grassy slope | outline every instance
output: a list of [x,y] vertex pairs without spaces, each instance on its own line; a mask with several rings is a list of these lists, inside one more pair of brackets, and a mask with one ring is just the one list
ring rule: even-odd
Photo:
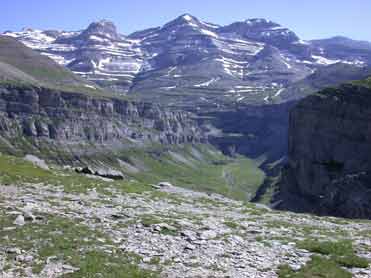
[[314,255],[308,263],[298,271],[295,271],[286,265],[281,266],[278,272],[279,278],[298,278],[305,277],[318,278],[322,277],[329,278],[351,278],[352,274],[342,267],[353,268],[367,268],[369,264],[368,260],[357,255],[350,240],[330,241],[321,241],[310,239],[297,242],[297,246],[301,249],[307,250],[318,255]]
[[[249,200],[255,195],[256,191],[263,181],[265,176],[263,172],[258,168],[258,164],[254,161],[244,157],[231,158],[223,155],[210,146],[204,145],[184,145],[182,146],[152,146],[144,148],[134,148],[115,153],[109,153],[86,157],[81,157],[82,165],[92,165],[112,167],[123,172],[127,176],[142,185],[155,184],[162,181],[167,181],[176,185],[201,191],[219,193],[236,199]],[[63,176],[63,180],[59,180],[61,176],[35,167],[19,158],[2,155],[0,159],[0,182],[11,183],[18,180],[41,182],[45,181],[59,184],[63,183],[67,186],[78,183],[85,184],[90,182],[86,178],[72,173],[68,176]]]
[[[58,168],[51,170],[45,170],[35,166],[31,163],[20,158],[8,155],[0,154],[0,184],[8,185],[8,184],[31,183],[38,183],[55,184],[56,186],[63,185],[65,192],[84,192],[93,185],[99,190],[104,191],[107,184],[106,182],[94,179],[81,175],[77,174],[72,171],[65,171]],[[124,192],[133,193],[147,191],[151,189],[151,186],[141,183],[133,181],[132,182],[124,181],[116,181],[111,183]]]
[[[156,273],[140,269],[138,265],[142,259],[136,255],[118,250],[108,257],[100,247],[104,238],[105,246],[111,246],[110,239],[98,230],[93,230],[81,223],[76,223],[71,220],[54,215],[45,215],[43,225],[31,223],[15,230],[0,229],[0,236],[8,246],[16,246],[26,250],[37,247],[41,261],[36,260],[33,266],[33,273],[39,273],[46,258],[55,255],[67,263],[80,268],[78,272],[64,277],[94,277],[98,273],[103,273],[108,277],[157,277]],[[286,265],[282,265],[278,272],[280,278],[312,277],[345,278],[351,277],[350,273],[341,267],[368,267],[369,261],[357,256],[352,241],[341,239],[348,233],[339,227],[330,231],[317,226],[290,223],[273,218],[277,220],[267,220],[264,225],[270,229],[277,229],[281,227],[292,227],[299,239],[304,236],[305,240],[282,237],[280,240],[295,241],[298,248],[307,250],[316,255],[303,267],[296,272]],[[43,170],[20,158],[0,154],[0,184],[19,184],[43,182],[55,185],[62,185],[65,192],[85,192],[93,188],[107,195],[113,193],[106,190],[108,183],[60,169]],[[234,171],[234,161],[227,163],[222,162],[225,157],[209,148],[185,146],[180,150],[170,149],[174,153],[180,154],[183,150],[183,158],[190,160],[191,155],[199,161],[213,160],[217,162],[215,166],[220,170],[225,167]],[[155,191],[150,186],[139,182],[117,181],[110,184],[123,193],[128,192],[149,192],[155,196],[166,197],[161,192]],[[0,210],[0,227],[11,227],[15,217]],[[262,219],[261,215],[269,213],[268,210],[254,208],[247,212]],[[165,220],[157,220],[151,215],[142,219],[143,225],[151,225]],[[229,221],[224,224],[231,228],[239,229],[238,222]],[[346,225],[348,220],[332,219],[333,223]],[[151,157],[150,162],[143,160],[142,168],[150,166],[153,162]],[[127,153],[133,161],[137,152],[133,150]],[[322,241],[317,239],[323,235],[333,241]],[[262,241],[268,240],[262,237],[255,240]],[[158,152],[159,148],[151,150]],[[161,155],[156,158],[161,159]],[[162,159],[163,164],[166,159]]]
[[[3,243],[9,246],[16,246],[28,251],[36,246],[39,251],[39,260],[35,261],[33,265],[32,272],[37,275],[41,272],[45,261],[52,256],[67,263],[79,268],[79,270],[71,274],[67,274],[62,277],[99,277],[104,274],[104,277],[141,278],[157,277],[157,273],[141,269],[138,266],[141,258],[136,255],[117,250],[109,256],[102,250],[98,248],[104,239],[105,244],[112,244],[110,240],[102,233],[96,230],[91,229],[85,225],[62,217],[50,215],[45,215],[46,220],[40,226],[40,223],[32,223],[11,231],[5,229],[0,231],[0,236],[3,240]],[[11,227],[13,221],[12,217],[0,211],[0,227]],[[23,269],[18,270],[24,275]]]
[[223,155],[210,146],[202,145],[186,145],[182,146],[163,147],[157,146],[146,149],[132,149],[115,155],[120,159],[133,166],[138,171],[127,171],[124,167],[120,168],[129,176],[144,183],[156,183],[162,181],[168,181],[176,185],[200,191],[219,193],[229,197],[237,199],[250,200],[255,194],[258,188],[263,182],[265,175],[258,167],[256,162],[245,157],[241,157],[231,158]]
[[[43,87],[70,92],[74,92],[87,94],[95,96],[116,96],[111,92],[103,91],[99,86],[79,77],[69,70],[59,65],[51,59],[25,46],[13,38],[0,35],[0,84],[5,85],[28,86],[34,86]],[[93,85],[96,89],[91,88]]]
[[[157,277],[157,273],[138,268],[140,258],[136,255],[119,250],[109,256],[98,247],[103,244],[97,241],[104,239],[107,246],[111,242],[105,235],[82,224],[54,215],[45,215],[44,225],[32,224],[21,227],[15,231],[11,230],[0,229],[0,236],[7,246],[16,246],[28,250],[36,246],[40,251],[39,255],[41,260],[35,261],[32,271],[36,274],[40,272],[44,263],[48,257],[55,255],[67,263],[79,268],[77,272],[62,277],[96,277],[103,274],[107,277],[139,278],[150,277]],[[96,188],[98,192],[106,193],[107,182],[102,181],[60,169],[44,170],[35,166],[31,163],[17,157],[0,154],[0,184],[4,185],[13,184],[44,183],[63,187],[64,192],[78,193],[82,192],[86,193],[90,188]],[[116,181],[109,184],[124,193],[140,193],[152,190],[151,186],[133,181]],[[0,211],[0,227],[12,227],[14,219],[4,211]]]
[[369,88],[371,88],[371,77],[368,78],[364,80],[352,82],[355,84],[365,86]]
[[53,84],[72,83],[70,84],[83,83],[87,83],[68,70],[60,66],[50,59],[26,47],[21,43],[10,37],[0,36],[0,61],[20,70],[40,82]]

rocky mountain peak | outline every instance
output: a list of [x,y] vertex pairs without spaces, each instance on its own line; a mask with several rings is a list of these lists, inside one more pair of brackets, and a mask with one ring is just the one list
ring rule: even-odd
[[184,14],[164,25],[164,28],[167,28],[177,26],[187,26],[196,27],[201,25],[201,22],[195,17],[189,14]]
[[88,27],[82,34],[85,35],[89,36],[91,35],[95,35],[109,39],[115,40],[119,40],[120,36],[117,31],[117,29],[114,23],[110,21],[106,20],[102,20],[95,22],[91,23]]
[[270,44],[280,48],[288,47],[291,43],[296,42],[300,40],[298,36],[294,32],[289,29],[269,20],[260,18],[254,18],[252,19],[248,19],[244,21],[236,22],[226,26],[220,28],[220,32],[227,33],[233,33],[237,34],[243,38],[253,40]]
[[183,20],[188,22],[191,21],[197,21],[199,20],[195,17],[191,15],[186,13],[186,14],[181,15],[179,18]]
[[262,18],[251,18],[253,19],[248,19],[244,21],[245,24],[252,27],[266,27],[264,28],[271,27],[276,27],[280,26],[280,25],[276,23],[266,19]]
[[23,32],[33,32],[36,30],[30,27],[24,27],[20,30]]
[[181,22],[190,23],[188,22],[198,23],[200,22],[196,17],[190,14],[186,13],[184,14],[183,14],[176,18],[174,21]]
[[265,34],[264,32],[272,31],[277,32],[285,31],[289,31],[291,32],[288,28],[284,27],[279,24],[269,20],[261,18],[252,18],[241,22],[237,22],[230,25],[228,26],[233,26],[238,27],[246,32],[257,33],[261,33]]

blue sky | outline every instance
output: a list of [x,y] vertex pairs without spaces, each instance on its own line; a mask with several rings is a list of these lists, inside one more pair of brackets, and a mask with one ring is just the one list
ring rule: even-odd
[[24,27],[47,29],[79,30],[85,28],[90,22],[100,19],[108,19],[114,21],[121,33],[126,34],[139,30],[160,25],[184,13],[189,13],[207,21],[220,24],[227,24],[232,22],[249,18],[262,17],[275,21],[295,31],[301,38],[306,39],[322,38],[337,35],[344,35],[352,38],[371,41],[371,0],[224,0],[120,0],[1,0],[1,7],[0,32],[7,30],[19,30]]

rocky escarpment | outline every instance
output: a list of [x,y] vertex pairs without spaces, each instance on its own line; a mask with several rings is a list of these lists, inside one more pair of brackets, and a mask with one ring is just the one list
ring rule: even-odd
[[28,87],[22,87],[14,85],[7,85],[0,88],[0,131],[2,146],[10,147],[25,142],[20,138],[35,141],[42,141],[64,147],[72,148],[76,152],[89,150],[95,152],[104,146],[112,150],[120,148],[127,144],[142,144],[146,142],[168,144],[173,144],[191,142],[199,142],[204,140],[201,132],[190,118],[188,113],[168,111],[164,110],[157,106],[152,104],[121,99],[94,97],[83,94],[64,92],[44,88]]
[[362,218],[371,218],[371,146],[370,142],[371,136],[371,88],[355,85],[345,85],[337,89],[327,89],[303,100],[293,109],[290,116],[289,131],[289,144],[288,165],[284,170],[280,188],[280,199],[278,207],[288,209],[340,216]]

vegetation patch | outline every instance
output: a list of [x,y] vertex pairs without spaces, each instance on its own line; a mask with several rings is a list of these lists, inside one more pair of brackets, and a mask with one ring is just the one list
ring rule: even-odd
[[[126,192],[141,192],[151,190],[150,184],[166,181],[178,186],[209,193],[217,193],[235,199],[248,201],[254,197],[259,186],[263,183],[265,176],[264,172],[258,168],[258,163],[245,157],[230,158],[224,155],[208,145],[197,144],[193,145],[189,144],[174,146],[166,146],[154,144],[143,148],[129,148],[120,152],[99,154],[79,157],[80,162],[85,165],[107,165],[107,167],[119,170],[125,174],[129,179],[137,182],[117,181],[110,184]],[[55,168],[51,171],[42,170],[18,157],[14,157],[2,154],[0,158],[0,182],[10,184],[27,182],[34,183],[45,183],[65,186],[65,191],[76,192],[85,192],[87,188],[95,187],[100,190],[107,186],[107,182],[92,179],[76,173]],[[16,149],[23,151],[13,154],[21,156],[28,152],[33,153],[42,158],[58,158],[57,164],[72,164],[73,158],[72,153],[62,151],[56,147],[42,142],[35,142],[21,136],[17,141]],[[10,147],[0,142],[0,150],[6,150]],[[120,164],[120,160],[126,162]],[[174,199],[174,202],[180,201]]]
[[[43,215],[44,221],[36,223],[30,223],[11,231],[4,230],[0,230],[0,235],[5,245],[20,248],[28,252],[31,251],[37,255],[37,260],[34,260],[33,273],[40,273],[45,265],[48,258],[54,258],[79,269],[78,271],[64,276],[65,277],[105,277],[157,277],[156,273],[141,269],[138,266],[141,258],[134,254],[124,252],[119,249],[112,248],[112,242],[102,233],[96,230],[92,230],[83,224],[57,216]],[[9,226],[13,221],[10,216],[0,215],[0,223],[2,227]]]
[[136,259],[133,263],[133,259],[129,255],[123,254],[118,253],[113,256],[97,251],[93,251],[86,254],[79,264],[80,270],[74,273],[63,276],[67,278],[98,277],[103,277],[114,278],[118,277],[123,278],[154,278],[159,277],[157,273],[139,268],[138,263],[140,262]]
[[163,223],[163,221],[159,218],[153,215],[143,215],[140,220],[143,226],[148,227],[152,226],[153,225]]
[[160,233],[163,235],[177,236],[178,234],[178,233],[177,229],[171,229],[166,227],[162,227]]
[[232,221],[225,221],[224,224],[225,225],[230,228],[232,229],[236,229],[240,227],[241,226],[237,223]]
[[150,185],[146,185],[136,181],[116,181],[108,183],[105,181],[90,178],[84,175],[78,174],[73,171],[55,169],[53,170],[44,170],[21,158],[2,154],[0,154],[0,183],[5,185],[10,184],[38,183],[51,184],[58,186],[64,186],[64,192],[83,193],[90,189],[94,188],[102,192],[107,193],[107,186],[111,186],[125,193],[140,193],[152,190]]
[[[265,175],[263,171],[259,169],[258,164],[253,160],[243,157],[231,158],[226,156],[215,150],[212,146],[187,144],[180,146],[161,146],[155,145],[150,147],[139,149],[132,149],[116,154],[120,160],[127,162],[140,171],[135,172],[126,172],[127,175],[143,183],[157,183],[163,181],[167,181],[177,186],[188,188],[193,190],[211,193],[218,193],[234,199],[245,200],[249,200],[255,196],[256,191],[263,182]],[[124,173],[126,169],[122,169]]]
[[332,260],[328,259],[318,256],[313,256],[309,262],[303,267],[299,271],[295,271],[291,269],[288,265],[284,265],[280,266],[277,273],[280,278],[350,278],[352,277],[351,273],[341,268],[337,263]]
[[309,240],[306,240],[298,242],[297,246],[302,249],[305,249],[311,252],[316,253],[327,255],[334,255],[339,256],[345,254],[353,254],[354,252],[352,244],[352,242],[348,240],[338,241],[334,242],[330,241],[325,241]]
[[354,267],[361,268],[368,268],[369,262],[367,259],[357,256],[352,243],[350,240],[332,241],[305,240],[297,243],[297,247],[307,250],[311,252],[329,256],[332,261],[338,265],[350,268]]

